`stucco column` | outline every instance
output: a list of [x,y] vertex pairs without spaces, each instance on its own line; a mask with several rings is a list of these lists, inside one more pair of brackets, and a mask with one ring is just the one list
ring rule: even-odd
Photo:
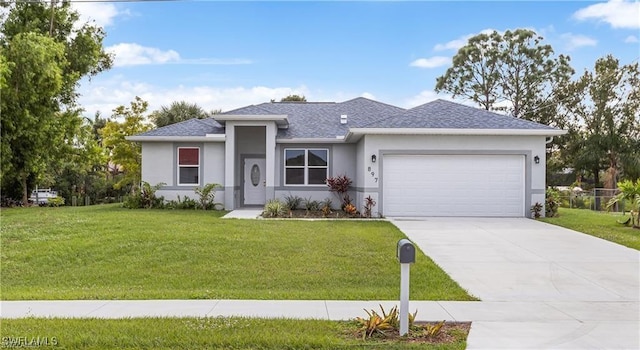
[[224,205],[226,210],[230,210],[235,209],[235,176],[234,178],[235,170],[235,124],[227,121],[225,129],[226,136],[225,145],[225,171],[224,194]]
[[277,127],[275,122],[267,123],[266,130],[265,160],[266,162],[266,200],[275,199],[275,180],[276,162],[275,157],[276,141]]

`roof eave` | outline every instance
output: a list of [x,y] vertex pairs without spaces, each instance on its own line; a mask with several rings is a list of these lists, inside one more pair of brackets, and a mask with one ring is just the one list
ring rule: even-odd
[[227,121],[242,121],[265,122],[271,121],[275,122],[278,127],[286,129],[289,125],[288,116],[286,115],[241,115],[223,114],[213,115],[214,120],[220,124],[224,126]]
[[223,134],[208,134],[205,136],[128,136],[124,138],[127,140],[137,142],[165,142],[169,141],[182,142],[223,142],[226,140],[226,136]]
[[449,128],[351,128],[345,139],[348,141],[355,137],[357,139],[363,135],[464,135],[469,136],[473,135],[482,136],[557,136],[566,134],[569,131],[558,129],[471,129]]

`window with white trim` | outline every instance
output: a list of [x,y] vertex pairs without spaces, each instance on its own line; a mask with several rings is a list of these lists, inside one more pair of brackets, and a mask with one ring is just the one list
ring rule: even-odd
[[199,185],[200,161],[200,149],[196,147],[178,147],[178,185]]
[[285,166],[284,168],[285,172],[284,181],[285,185],[325,185],[328,174],[328,149],[284,149]]

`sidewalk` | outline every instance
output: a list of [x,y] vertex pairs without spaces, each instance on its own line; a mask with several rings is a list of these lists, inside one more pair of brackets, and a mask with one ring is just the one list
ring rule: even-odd
[[[410,301],[410,312],[418,310],[417,321],[473,321],[466,349],[640,349],[640,318],[638,302],[471,302],[449,301]],[[249,317],[348,320],[365,315],[363,308],[378,310],[381,303],[386,310],[400,303],[395,301],[378,301],[268,300],[124,300],[103,301],[84,300],[80,301],[0,301],[0,317],[6,319],[32,317],[105,318],[152,317],[193,317],[244,316]]]

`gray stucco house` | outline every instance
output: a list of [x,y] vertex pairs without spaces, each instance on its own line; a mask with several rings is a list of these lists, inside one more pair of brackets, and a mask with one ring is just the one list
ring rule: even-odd
[[537,202],[544,203],[545,183],[545,145],[553,136],[564,134],[563,130],[442,100],[437,100],[408,110],[363,98],[358,98],[338,103],[302,103],[298,102],[266,103],[244,107],[201,120],[194,119],[160,128],[127,138],[142,144],[142,179],[152,185],[163,182],[167,184],[157,193],[173,200],[179,195],[194,197],[194,187],[210,183],[222,184],[216,198],[229,209],[263,205],[267,200],[292,195],[320,200],[333,197],[325,183],[325,178],[344,174],[353,179],[352,197],[359,210],[363,210],[364,198],[371,196],[378,202],[373,211],[386,216],[468,216],[523,217],[530,216],[530,207]]

